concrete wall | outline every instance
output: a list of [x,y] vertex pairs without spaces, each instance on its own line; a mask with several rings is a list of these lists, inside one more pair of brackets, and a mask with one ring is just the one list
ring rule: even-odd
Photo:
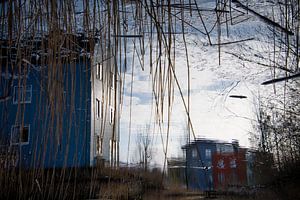
[[[119,137],[119,123],[120,101],[120,82],[118,73],[119,73],[115,66],[115,61],[111,53],[108,48],[104,48],[103,45],[96,45],[95,50],[95,54],[93,64],[93,72],[91,82],[92,91],[91,95],[92,103],[91,111],[92,115],[92,121],[91,125],[93,145],[91,151],[91,161],[95,156],[98,159],[102,159],[108,163],[115,165],[119,159],[118,157]],[[96,102],[100,99],[100,112],[100,116],[98,116],[96,111],[98,106]],[[100,74],[96,74],[98,70],[100,65]]]

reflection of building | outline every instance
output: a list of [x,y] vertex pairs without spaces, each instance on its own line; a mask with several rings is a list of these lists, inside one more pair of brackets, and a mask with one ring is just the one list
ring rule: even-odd
[[[214,188],[223,189],[231,185],[246,185],[247,183],[246,170],[245,149],[242,149],[238,148],[237,151],[229,152],[216,152],[213,156],[213,171]],[[219,164],[222,163],[222,165]]]
[[212,163],[213,159],[212,158],[213,154],[217,151],[216,141],[210,140],[199,139],[183,147],[186,151],[186,155],[187,163],[186,168],[188,184],[187,185],[189,189],[193,189],[208,190],[213,189],[213,176]]
[[186,167],[186,163],[185,159],[181,158],[169,158],[167,164],[168,162],[168,178],[170,182],[176,184],[180,186],[182,186],[186,184],[186,175],[185,177],[186,170],[185,172]]
[[91,115],[91,132],[94,133],[94,143],[96,144],[93,153],[91,151],[91,157],[94,158],[96,154],[97,160],[110,161],[111,166],[117,165],[119,161],[119,134],[120,92],[120,85],[119,72],[115,66],[113,57],[111,52],[107,51],[103,53],[100,50],[104,48],[100,45],[96,45],[95,51],[94,62],[94,72],[92,84],[92,88],[94,88],[91,93],[91,99],[95,99],[92,102],[92,112],[95,111],[95,115]]
[[248,150],[246,154],[247,166],[247,181],[249,186],[254,185],[256,184],[254,174],[254,168],[253,170],[254,166],[255,156],[256,151],[254,151]]
[[[115,61],[108,49],[95,45],[95,55],[91,59],[88,52],[83,53],[83,49],[87,50],[86,37],[67,34],[61,36],[62,40],[60,54],[51,59],[61,59],[58,61],[46,61],[51,55],[39,48],[43,42],[47,42],[47,38],[38,38],[32,41],[34,47],[31,53],[32,57],[28,60],[24,59],[18,60],[16,56],[16,48],[9,48],[8,41],[1,41],[0,76],[0,121],[0,127],[1,167],[21,166],[25,168],[40,167],[50,168],[59,167],[93,166],[99,158],[115,166],[118,162],[119,116],[119,87],[118,72],[114,65]],[[68,49],[69,42],[76,43],[76,47]],[[107,49],[104,53],[100,49]],[[74,49],[78,49],[77,53]]]
[[250,165],[246,159],[250,156],[246,157],[247,149],[239,147],[239,143],[235,140],[231,143],[226,142],[222,141],[205,139],[198,139],[183,147],[186,151],[186,155],[187,163],[186,168],[187,174],[188,186],[190,189],[209,190],[221,190],[225,189],[229,186],[234,185],[248,185],[248,181],[253,181],[253,174],[251,174],[251,169],[246,167]]
[[275,174],[276,170],[274,167],[274,162],[272,153],[266,152],[257,151],[253,150],[249,150],[247,153],[246,157],[247,163],[247,172],[248,184],[251,185],[260,184],[264,184],[269,183],[274,177],[274,172]]

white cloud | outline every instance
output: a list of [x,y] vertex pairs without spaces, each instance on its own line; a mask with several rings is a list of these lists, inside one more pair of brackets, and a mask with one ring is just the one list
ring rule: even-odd
[[[267,43],[262,43],[261,39],[267,39],[261,34],[261,30],[268,31],[263,23],[253,18],[244,23],[240,23],[230,27],[230,33],[229,37],[225,37],[226,29],[222,25],[223,41],[232,41],[254,37],[254,40],[221,47],[221,65],[218,64],[218,46],[208,46],[207,38],[191,28],[186,36],[190,66],[190,86],[191,117],[196,137],[206,137],[225,140],[238,139],[242,145],[247,146],[249,145],[248,139],[249,133],[253,131],[253,122],[255,122],[253,110],[254,103],[253,100],[260,89],[259,85],[269,74],[269,70],[253,62],[243,61],[228,53],[232,53],[242,55],[255,61],[266,62],[255,56],[261,54],[265,56],[268,49]],[[133,87],[133,103],[131,120],[132,126],[132,138],[137,132],[137,127],[155,122],[155,107],[151,99],[152,95],[152,84],[148,66],[150,61],[149,56],[149,49],[146,50],[145,57],[145,71],[142,70],[136,57],[135,60],[135,69]],[[186,136],[185,128],[187,119],[185,109],[177,85],[174,84],[175,94],[170,123],[168,156],[176,156],[181,155],[181,147]],[[182,36],[183,35],[176,35],[176,59],[175,72],[184,96],[184,99],[187,104],[187,95],[188,75],[185,52]],[[129,67],[126,77],[124,104],[121,122],[121,161],[127,153],[129,114],[129,104],[131,81],[131,67]],[[167,104],[165,101],[164,112],[164,122],[162,125],[162,134],[156,126],[154,137],[153,149],[156,153],[153,162],[162,164],[164,156],[162,145],[162,139],[165,145],[167,133]],[[227,96],[232,94],[245,95],[248,99],[232,99]],[[211,33],[211,41],[216,44],[217,38],[216,30]],[[194,25],[200,27],[202,26],[198,18],[192,18]],[[135,155],[134,150],[134,141],[131,147],[130,155]],[[132,65],[132,59],[128,59],[128,66]],[[205,17],[210,20],[210,16],[206,13]],[[256,32],[259,28],[260,32]]]

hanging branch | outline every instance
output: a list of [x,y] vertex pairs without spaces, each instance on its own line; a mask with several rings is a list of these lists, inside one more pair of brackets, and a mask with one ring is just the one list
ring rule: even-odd
[[112,37],[121,38],[141,38],[144,36],[140,34],[134,35],[127,35],[123,34],[125,35],[112,35]]
[[[221,64],[221,44],[220,46],[221,40],[221,14],[219,14],[219,16],[217,12],[217,28],[218,36],[217,35],[218,39],[218,60],[220,66]],[[220,8],[221,7],[221,3],[220,1],[222,0],[218,0],[216,7]]]
[[196,0],[195,0],[195,4],[197,9],[198,14],[200,18],[200,19],[205,31],[208,38],[209,44],[212,45],[212,44],[209,32],[208,31],[205,23],[204,22],[201,12],[200,8],[199,8],[197,3]]
[[289,76],[278,78],[277,78],[263,82],[262,85],[267,85],[279,82],[288,80],[293,79],[300,77],[300,73],[296,73],[296,74]]
[[271,25],[276,27],[282,31],[288,34],[289,35],[294,35],[294,33],[286,28],[281,26],[281,25],[274,21],[273,21],[270,19],[260,14],[246,6],[241,3],[240,1],[236,0],[232,0],[233,3],[237,4],[237,6],[239,6],[243,9],[247,11],[248,11],[261,19],[267,23]]
[[240,40],[229,42],[227,42],[215,44],[211,44],[212,46],[223,45],[228,45],[238,43],[248,41],[256,39],[254,38],[249,38],[247,39]]
[[[262,66],[269,67],[273,67],[271,66],[270,65],[259,62],[249,59],[245,57],[243,57],[240,55],[230,52],[225,51],[225,53],[232,55],[236,57],[241,60],[257,64]],[[292,72],[293,71],[285,68],[286,67],[277,66],[275,67],[277,68],[288,72]]]

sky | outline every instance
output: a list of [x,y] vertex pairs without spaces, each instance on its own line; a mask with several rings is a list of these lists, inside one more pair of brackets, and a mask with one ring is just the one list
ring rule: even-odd
[[[250,61],[243,60],[236,57],[237,54],[257,62],[265,62],[264,57],[269,57],[267,52],[271,49],[266,36],[269,31],[268,26],[253,16],[244,14],[235,19],[228,29],[229,35],[226,34],[226,25],[221,25],[222,37],[222,42],[228,42],[246,39],[251,39],[245,42],[221,46],[221,64],[218,63],[218,46],[209,46],[207,37],[186,25],[186,39],[191,77],[190,100],[191,120],[194,130],[195,136],[228,141],[235,139],[239,140],[240,146],[251,147],[249,139],[255,131],[254,127],[256,123],[255,112],[258,95],[265,94],[271,89],[262,87],[261,83],[270,78],[271,74],[270,70]],[[124,86],[124,100],[121,114],[120,135],[120,161],[139,163],[137,143],[137,136],[146,131],[145,127],[150,124],[152,163],[162,167],[165,156],[164,152],[167,138],[167,124],[166,116],[161,128],[155,123],[155,116],[152,91],[152,83],[149,68],[149,44],[146,43],[146,49],[144,61],[146,68],[142,69],[133,50],[133,41],[128,41],[129,49],[127,53],[129,67],[126,72]],[[174,83],[174,100],[170,120],[169,140],[167,151],[167,157],[179,157],[183,155],[181,148],[186,142],[187,132],[187,117],[182,99],[178,87]],[[177,34],[176,38],[175,55],[175,72],[185,100],[187,103],[187,62],[182,34]],[[215,17],[210,12],[202,12],[209,31],[212,29],[210,36],[213,43],[217,43],[217,32],[214,28]],[[186,19],[195,26],[204,29],[195,13],[193,16]],[[207,1],[199,6],[206,8],[214,8],[214,1]],[[229,95],[245,95],[247,99],[238,99],[230,98]],[[130,105],[131,83],[133,88],[132,95],[132,107]],[[133,67],[134,73],[133,82],[131,75]],[[238,16],[241,12],[236,12],[232,14]],[[179,24],[175,30],[181,31]],[[191,139],[195,138],[191,134]]]
[[[189,12],[185,12],[185,21],[186,43],[184,43],[182,34],[175,34],[175,47],[171,50],[175,52],[175,72],[183,96],[182,100],[179,89],[174,83],[174,99],[170,116],[170,125],[167,124],[167,102],[165,102],[163,124],[155,123],[155,106],[153,96],[153,84],[150,72],[150,50],[149,41],[145,41],[144,67],[141,67],[138,56],[133,47],[140,49],[139,42],[132,39],[127,39],[127,70],[123,81],[124,87],[123,101],[121,113],[120,132],[120,159],[123,163],[128,161],[134,163],[139,163],[137,143],[138,136],[146,132],[146,127],[150,126],[152,163],[162,167],[165,157],[181,157],[183,153],[181,147],[186,144],[187,132],[187,115],[184,105],[187,101],[188,87],[188,73],[187,58],[185,50],[187,44],[190,75],[190,117],[194,132],[196,138],[201,137],[230,141],[237,138],[241,146],[249,147],[253,146],[249,140],[252,134],[257,134],[255,127],[256,123],[255,112],[258,96],[262,97],[267,96],[272,92],[272,86],[262,86],[261,83],[272,78],[272,71],[263,65],[269,65],[273,55],[269,52],[274,51],[271,37],[272,31],[265,22],[250,14],[246,14],[241,8],[235,7],[232,15],[234,19],[228,23],[228,29],[224,22],[221,26],[221,42],[231,42],[241,40],[247,41],[221,46],[221,63],[219,64],[219,53],[217,45],[209,45],[207,36],[200,33],[205,31],[196,11],[191,16]],[[218,39],[215,12],[203,11],[202,16],[213,44],[217,44]],[[128,4],[126,16],[129,35],[136,34],[137,28],[132,16],[134,5]],[[197,0],[199,7],[208,10],[215,9],[215,0]],[[257,6],[254,10],[259,10],[266,15],[272,15],[268,10],[264,10],[266,5],[260,4],[254,1]],[[178,33],[182,32],[182,25],[179,19],[174,22],[173,31]],[[81,4],[76,8],[78,19],[83,18],[83,8]],[[247,99],[235,99],[228,97],[232,95],[245,95]],[[83,31],[83,21],[79,19],[76,28],[81,27]],[[194,135],[190,134],[191,140],[195,139]],[[168,136],[168,148],[166,148],[167,138]],[[133,90],[131,98],[131,86]],[[225,20],[225,15],[221,18]],[[132,80],[132,70],[134,75]],[[277,89],[277,93],[282,92]],[[192,27],[186,24],[192,24]]]
[[[178,86],[174,83],[174,100],[171,107],[169,126],[167,118],[167,101],[164,102],[164,111],[163,122],[158,125],[155,113],[155,103],[153,97],[153,84],[150,72],[150,50],[149,41],[145,40],[145,50],[143,58],[139,57],[141,53],[141,47],[139,41],[133,38],[127,39],[127,69],[123,80],[124,88],[120,125],[120,162],[139,163],[138,140],[139,135],[147,133],[146,127],[150,127],[149,132],[151,140],[150,150],[152,155],[151,164],[162,167],[165,157],[183,157],[183,152],[181,148],[187,141],[187,115],[184,105],[188,100],[188,70],[185,43],[187,47],[190,75],[190,117],[195,135],[190,134],[191,140],[201,137],[229,141],[236,138],[241,146],[250,147],[255,145],[249,141],[253,134],[258,134],[255,128],[257,124],[255,113],[257,106],[258,97],[263,98],[269,96],[272,92],[272,86],[261,86],[262,82],[273,78],[273,72],[265,66],[271,65],[273,46],[272,29],[263,21],[252,15],[247,13],[239,7],[233,7],[232,14],[233,20],[221,24],[221,43],[232,42],[242,40],[247,40],[228,45],[222,45],[220,50],[221,61],[219,65],[219,53],[218,46],[209,44],[207,36],[202,34],[205,30],[197,12],[185,12],[184,17],[185,36],[186,42],[183,41],[181,20],[177,19],[182,17],[180,10],[176,10],[177,18],[173,18],[173,31],[180,34],[175,34],[175,44],[172,49],[175,54],[174,68],[178,83],[183,95],[182,100]],[[128,35],[139,34],[139,27],[134,26],[140,21],[134,20],[135,8],[134,0],[126,5],[126,16],[121,23],[126,29]],[[218,44],[218,35],[215,12],[207,11],[201,11],[202,17],[213,44]],[[270,1],[247,1],[248,5],[253,9],[268,17],[273,17],[272,8],[276,16],[277,11]],[[84,30],[82,1],[76,3],[77,28],[79,32]],[[199,8],[205,10],[215,10],[215,0],[197,0]],[[106,8],[101,9],[99,19],[105,29]],[[245,95],[246,99],[235,99],[228,97],[232,95]],[[222,21],[229,18],[229,14],[221,16]],[[149,18],[143,18],[145,25],[149,24]],[[162,29],[165,29],[166,23],[162,23]],[[277,71],[277,77],[283,72]],[[125,58],[124,50],[121,57]],[[139,62],[144,62],[143,68]],[[189,3],[195,1],[185,0]],[[89,4],[93,6],[93,0]],[[280,52],[280,48],[274,50]],[[277,94],[283,91],[277,90]],[[180,1],[174,0],[175,3]]]

